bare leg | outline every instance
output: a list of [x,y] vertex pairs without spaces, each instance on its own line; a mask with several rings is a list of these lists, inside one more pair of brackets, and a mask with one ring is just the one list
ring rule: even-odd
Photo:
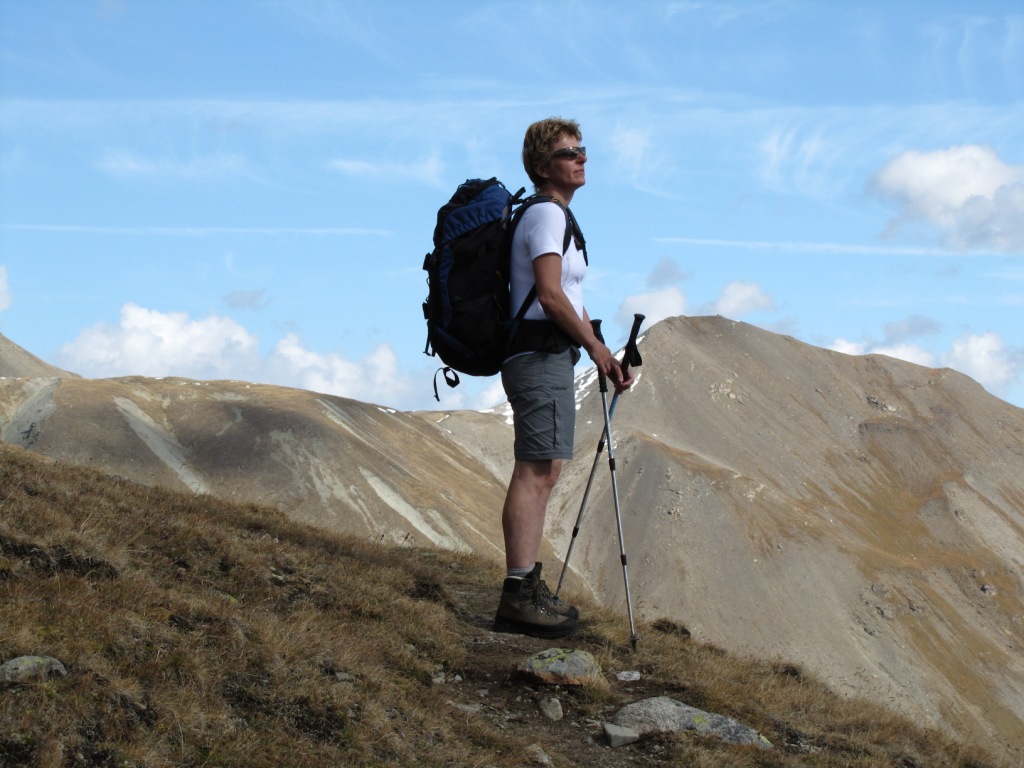
[[506,564],[508,568],[532,568],[537,561],[543,536],[546,508],[553,488],[559,477],[562,463],[561,459],[536,461],[516,460],[503,508],[502,521],[506,553]]

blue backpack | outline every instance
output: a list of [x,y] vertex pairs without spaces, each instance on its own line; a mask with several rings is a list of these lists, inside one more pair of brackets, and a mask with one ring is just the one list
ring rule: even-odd
[[[524,188],[513,195],[495,177],[487,180],[471,179],[461,184],[448,202],[439,209],[433,237],[434,248],[424,259],[423,268],[428,274],[428,295],[422,306],[427,328],[425,354],[439,357],[444,364],[440,370],[450,388],[459,385],[459,373],[474,376],[490,376],[498,373],[527,309],[536,297],[536,285],[513,316],[510,310],[509,265],[512,234],[521,214],[532,204],[555,200],[548,195],[533,195],[524,199]],[[566,215],[566,232],[563,245],[564,254],[573,236],[585,253],[584,239],[570,211],[562,205]],[[434,389],[435,399],[439,400],[435,373]]]

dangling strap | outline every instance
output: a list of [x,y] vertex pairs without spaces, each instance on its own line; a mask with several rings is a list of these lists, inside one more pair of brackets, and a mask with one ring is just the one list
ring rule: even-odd
[[457,372],[449,366],[438,369],[435,373],[433,385],[435,400],[439,402],[439,396],[437,380],[437,375],[443,372],[445,381],[451,389],[455,387],[461,382]]

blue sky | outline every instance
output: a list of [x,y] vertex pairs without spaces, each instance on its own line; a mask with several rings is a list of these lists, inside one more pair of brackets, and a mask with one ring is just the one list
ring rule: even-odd
[[719,314],[850,354],[881,352],[926,365],[961,370],[1007,401],[1024,407],[1024,11],[1019,2],[795,2],[374,2],[198,0],[0,0],[0,333],[47,361],[92,378],[136,374],[238,379],[302,387],[404,409],[486,407],[502,400],[498,379],[470,379],[433,401],[434,360],[424,355],[425,256],[438,208],[464,178],[498,176],[513,190],[528,183],[518,159],[523,131],[534,120],[558,114],[580,120],[589,154],[587,185],[572,202],[592,256],[585,301],[613,346],[623,342],[634,311],[653,321],[672,315]]

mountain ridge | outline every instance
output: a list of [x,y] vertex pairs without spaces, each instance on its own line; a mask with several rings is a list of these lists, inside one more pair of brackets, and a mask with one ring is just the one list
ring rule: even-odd
[[[670,616],[699,636],[730,649],[805,663],[836,690],[867,696],[965,735],[986,734],[1019,751],[1024,745],[1024,668],[1021,661],[1024,530],[1024,412],[990,395],[970,379],[949,369],[928,369],[881,356],[851,357],[722,318],[672,318],[647,329],[639,343],[644,359],[634,390],[618,398],[613,425],[622,515],[634,603],[642,616]],[[384,407],[306,392],[232,382],[130,378],[103,380],[0,380],[0,428],[4,440],[57,459],[94,466],[140,481],[271,504],[298,520],[382,540],[407,541],[501,557],[500,508],[511,460],[511,430],[505,412],[397,412]],[[622,610],[625,600],[608,469],[602,462],[573,554],[571,589],[585,589],[606,605]],[[604,421],[591,371],[578,376],[577,459],[566,464],[549,513],[545,560],[550,581],[560,567]]]

